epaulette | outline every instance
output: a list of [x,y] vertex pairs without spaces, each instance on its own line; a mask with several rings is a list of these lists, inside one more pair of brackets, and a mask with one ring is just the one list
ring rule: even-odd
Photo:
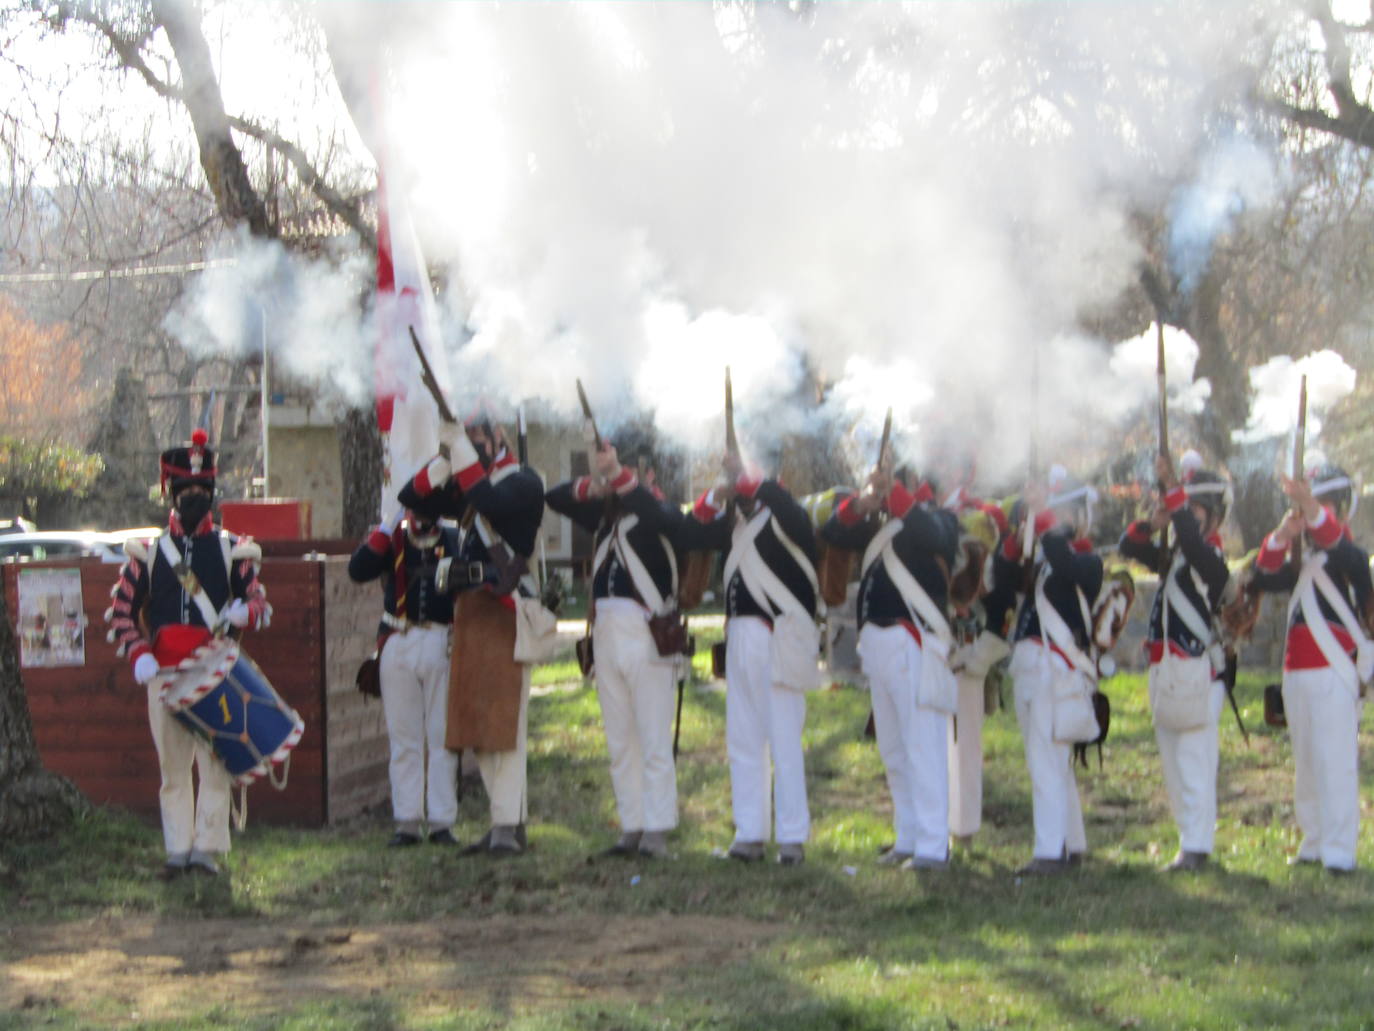
[[148,564],[148,540],[130,537],[125,540],[123,547],[127,556],[144,564]]

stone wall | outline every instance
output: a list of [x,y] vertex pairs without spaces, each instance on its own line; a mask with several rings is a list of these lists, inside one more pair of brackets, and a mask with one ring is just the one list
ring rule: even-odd
[[326,787],[327,821],[334,824],[386,803],[389,797],[388,764],[389,751],[381,701],[359,695],[354,682],[358,666],[374,650],[379,616],[382,610],[382,591],[378,583],[354,584],[347,575],[347,555],[322,557],[323,572],[322,595],[324,651],[323,668],[325,701],[328,781]]

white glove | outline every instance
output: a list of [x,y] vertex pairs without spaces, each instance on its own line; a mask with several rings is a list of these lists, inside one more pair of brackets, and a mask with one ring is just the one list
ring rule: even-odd
[[382,532],[388,536],[393,535],[406,510],[402,507],[398,507],[385,517],[379,527]]
[[469,467],[478,461],[477,452],[468,437],[464,426],[457,422],[441,422],[439,429],[440,442],[447,447],[452,468],[454,472]]
[[154,656],[150,653],[145,652],[136,659],[133,665],[133,675],[136,682],[141,685],[145,685],[160,671],[160,665]]
[[247,602],[241,598],[235,598],[225,612],[225,619],[234,627],[240,629],[246,628],[250,621],[250,611]]

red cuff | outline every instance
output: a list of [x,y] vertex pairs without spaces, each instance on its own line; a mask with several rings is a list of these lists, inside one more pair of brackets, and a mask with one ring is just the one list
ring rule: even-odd
[[1057,519],[1053,510],[1048,509],[1037,514],[1034,521],[1034,533],[1037,538],[1056,526]]
[[693,515],[700,521],[704,523],[712,522],[720,512],[711,502],[712,490],[706,490],[698,499],[693,509]]
[[1324,550],[1331,548],[1339,541],[1342,535],[1342,526],[1331,510],[1323,505],[1322,510],[1322,520],[1308,528],[1315,546]]
[[1273,534],[1266,536],[1255,561],[1256,568],[1266,572],[1273,572],[1278,570],[1283,564],[1288,551],[1287,545],[1273,547]]
[[458,471],[456,476],[460,489],[464,492],[468,491],[479,482],[485,478],[487,474],[480,461],[472,464],[465,468]]
[[1186,506],[1188,498],[1185,488],[1180,485],[1171,489],[1165,494],[1164,501],[1165,506],[1171,514],[1178,511]]
[[616,493],[623,495],[634,489],[638,482],[635,470],[631,467],[622,466],[618,475],[610,481],[610,486]]
[[152,648],[150,644],[146,641],[141,641],[128,651],[128,657],[132,667],[143,654],[151,654]]
[[738,495],[750,499],[754,497],[763,480],[761,476],[747,471],[741,473],[736,481],[735,488]]
[[387,534],[379,527],[373,530],[367,541],[367,546],[379,555],[384,554],[390,549],[391,541],[391,537]]
[[841,524],[847,526],[853,526],[863,521],[864,517],[859,508],[856,495],[850,495],[841,502],[836,512],[836,516]]
[[574,499],[580,502],[588,501],[590,497],[591,478],[587,476],[583,476],[578,478],[574,481],[573,492]]
[[900,483],[893,483],[886,500],[886,504],[890,515],[897,518],[902,518],[916,502],[916,497]]

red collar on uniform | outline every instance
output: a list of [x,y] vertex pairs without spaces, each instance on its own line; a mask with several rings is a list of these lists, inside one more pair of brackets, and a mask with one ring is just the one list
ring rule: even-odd
[[1093,549],[1092,541],[1088,538],[1083,537],[1072,540],[1071,547],[1073,551],[1080,554],[1089,552]]
[[1223,550],[1223,542],[1219,533],[1215,531],[1206,538],[1206,543],[1218,550]]
[[518,464],[515,459],[510,453],[508,449],[503,448],[497,456],[492,462],[488,470],[488,474],[495,472],[500,469],[510,466],[514,466]]
[[205,515],[193,533],[188,535],[183,527],[178,513],[173,509],[169,513],[168,528],[173,535],[180,536],[190,536],[197,537],[214,531],[213,518],[211,512]]

